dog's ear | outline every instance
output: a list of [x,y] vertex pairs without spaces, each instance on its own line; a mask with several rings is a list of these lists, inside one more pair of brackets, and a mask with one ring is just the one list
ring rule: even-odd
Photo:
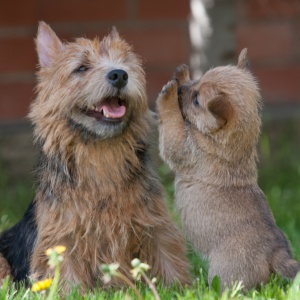
[[247,54],[247,48],[244,48],[241,52],[239,56],[238,61],[237,67],[245,70],[250,71],[250,64]]
[[55,57],[58,53],[64,49],[64,45],[56,35],[52,29],[46,23],[41,21],[39,24],[37,36],[36,40],[36,44],[38,56],[40,67],[48,67],[53,61]]
[[116,39],[120,37],[119,34],[119,33],[115,26],[113,26],[111,32],[110,31],[110,36],[112,39]]
[[218,129],[224,126],[228,121],[231,117],[233,110],[231,105],[224,95],[220,94],[222,95],[218,95],[210,100],[209,101],[207,107],[211,114],[215,117],[218,124]]

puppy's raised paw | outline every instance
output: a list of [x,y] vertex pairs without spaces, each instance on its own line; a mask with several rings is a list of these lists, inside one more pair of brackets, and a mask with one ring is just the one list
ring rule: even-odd
[[161,111],[165,109],[168,109],[172,107],[178,103],[178,94],[177,92],[178,88],[178,84],[176,80],[174,79],[170,81],[162,88],[162,90],[157,99],[157,102],[158,110]]
[[187,82],[188,81],[190,81],[189,67],[187,65],[183,64],[176,68],[175,73],[175,77],[179,85],[181,85]]
[[162,88],[161,94],[160,92],[159,98],[162,98],[166,100],[170,98],[177,98],[177,93],[178,85],[176,80],[174,79],[170,81]]

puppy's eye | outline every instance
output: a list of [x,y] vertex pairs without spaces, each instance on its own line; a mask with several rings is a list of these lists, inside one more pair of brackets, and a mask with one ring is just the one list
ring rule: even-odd
[[82,65],[73,71],[76,73],[82,73],[88,70],[88,67],[83,65]]
[[193,97],[192,101],[194,106],[199,106],[198,97],[198,93],[195,93],[193,96]]

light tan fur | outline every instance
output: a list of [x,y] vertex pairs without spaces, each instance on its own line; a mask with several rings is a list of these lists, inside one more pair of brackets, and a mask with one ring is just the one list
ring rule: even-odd
[[[31,278],[40,279],[51,273],[45,252],[50,247],[64,244],[67,248],[61,267],[61,277],[66,289],[70,285],[79,285],[83,288],[94,287],[101,277],[100,267],[102,263],[119,262],[121,271],[129,277],[130,261],[137,257],[151,266],[150,276],[157,276],[167,284],[178,281],[183,284],[188,282],[188,268],[185,252],[184,240],[180,232],[172,222],[164,202],[162,188],[158,178],[154,171],[148,154],[150,125],[152,117],[148,109],[145,91],[145,77],[140,60],[115,29],[101,41],[97,39],[91,40],[80,38],[71,43],[62,43],[48,25],[41,23],[36,41],[40,64],[38,76],[37,96],[31,107],[29,116],[35,127],[34,132],[36,141],[41,147],[42,157],[37,171],[38,177],[37,193],[35,199],[37,208],[36,215],[38,234],[31,262]],[[126,100],[126,114],[122,123],[115,126],[100,123],[96,120],[83,114],[83,110],[97,104],[102,98],[118,96]],[[120,90],[115,89],[107,80],[107,73],[114,69],[124,69],[128,74],[128,84]],[[73,71],[82,65],[88,67],[87,71],[77,74]]]
[[182,221],[189,238],[197,250],[204,254],[209,259],[209,283],[215,275],[220,276],[222,288],[236,281],[241,281],[246,289],[267,281],[272,273],[276,272],[293,279],[300,267],[292,257],[288,242],[283,234],[277,227],[264,195],[258,186],[256,165],[257,155],[256,147],[260,132],[261,122],[260,114],[261,98],[257,82],[248,69],[247,49],[241,52],[237,66],[218,67],[210,70],[199,80],[190,80],[188,67],[183,65],[176,70],[175,78],[166,85],[159,96],[157,103],[160,122],[159,126],[160,152],[162,157],[176,173],[175,191],[176,205],[181,215]]

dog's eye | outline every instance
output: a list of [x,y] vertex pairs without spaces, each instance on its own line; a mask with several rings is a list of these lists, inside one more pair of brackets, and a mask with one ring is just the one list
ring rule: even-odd
[[88,70],[88,67],[83,65],[82,65],[76,69],[75,70],[74,72],[76,73],[80,73],[84,72]]
[[193,96],[192,102],[193,100],[193,105],[198,106],[199,106],[198,97],[198,93],[195,93]]

